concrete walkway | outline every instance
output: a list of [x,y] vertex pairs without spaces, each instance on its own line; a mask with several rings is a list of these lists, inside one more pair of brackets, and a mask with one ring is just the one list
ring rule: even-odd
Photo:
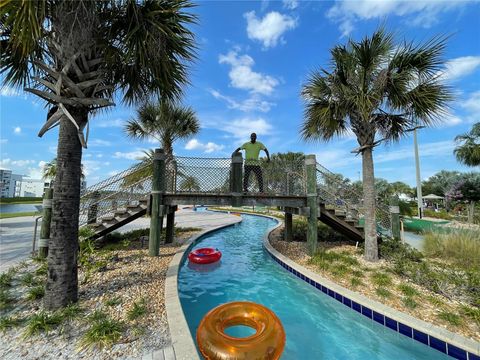
[[[32,249],[32,243],[35,221],[35,217],[20,217],[0,220],[0,273],[7,270],[10,267],[28,258]],[[203,211],[194,211],[190,208],[185,208],[176,212],[175,221],[176,226],[181,227],[195,227],[203,230],[224,225],[231,224],[233,215],[223,213]],[[123,232],[135,229],[148,228],[150,224],[150,219],[143,217],[124,226],[116,231]],[[37,232],[37,241],[39,236],[41,220]]]

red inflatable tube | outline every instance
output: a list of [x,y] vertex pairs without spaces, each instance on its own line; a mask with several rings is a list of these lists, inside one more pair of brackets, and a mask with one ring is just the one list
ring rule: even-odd
[[191,251],[188,257],[190,262],[196,263],[199,264],[207,264],[215,262],[219,260],[221,260],[220,259],[222,255],[220,251],[216,249],[212,248],[202,248]]

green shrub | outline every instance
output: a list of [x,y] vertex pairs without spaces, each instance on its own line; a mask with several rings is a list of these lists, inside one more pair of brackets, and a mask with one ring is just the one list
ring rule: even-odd
[[10,317],[0,317],[0,331],[2,331],[4,333],[9,329],[19,326],[22,322],[22,319],[18,318]]
[[424,216],[434,218],[448,220],[453,220],[454,218],[453,216],[446,212],[446,210],[442,209],[438,211],[439,212],[433,210],[427,209],[425,209],[424,212]]
[[64,319],[68,320],[72,320],[77,318],[83,313],[83,309],[77,304],[71,304],[60,310],[61,317]]
[[122,303],[122,301],[120,297],[113,297],[105,301],[105,305],[108,306],[112,307],[118,305]]
[[461,318],[459,315],[449,312],[445,311],[441,311],[437,316],[438,318],[443,320],[454,326],[459,326],[463,323]]
[[8,272],[5,272],[0,275],[0,289],[4,289],[8,288],[12,286],[13,276],[14,275]]
[[438,231],[426,233],[424,237],[423,248],[425,254],[430,257],[436,257],[448,260],[452,260],[459,266],[466,269],[476,269],[480,271],[480,241],[478,232],[466,230],[453,230],[445,231],[440,232]]
[[11,295],[9,291],[6,289],[0,289],[0,310],[6,310],[10,308],[14,299]]
[[20,279],[20,281],[23,285],[28,286],[37,286],[39,283],[38,279],[35,278],[33,274],[34,273],[25,273]]
[[128,311],[127,315],[127,319],[131,321],[136,319],[146,314],[147,312],[147,308],[146,304],[145,299],[141,299],[133,304],[133,307]]
[[408,308],[411,309],[415,309],[418,305],[416,301],[411,297],[409,297],[407,296],[402,299],[403,304]]
[[376,272],[371,275],[371,279],[374,284],[381,287],[388,286],[392,285],[392,279],[388,274],[377,272]]
[[97,322],[102,321],[108,318],[108,316],[104,311],[100,310],[96,310],[88,316],[87,319],[89,322],[93,323]]
[[399,260],[408,261],[419,262],[423,257],[422,253],[408,245],[403,243],[400,240],[388,239],[383,241],[379,245],[379,253],[380,257],[389,260]]
[[47,275],[48,271],[48,265],[45,261],[45,263],[42,263],[35,271],[35,275],[43,277]]
[[330,269],[331,273],[336,277],[343,277],[349,273],[350,269],[347,265],[343,264],[339,264],[337,265],[332,265],[332,267]]
[[119,340],[122,335],[123,328],[123,324],[121,322],[111,319],[107,318],[103,318],[96,321],[92,324],[83,336],[80,344],[86,347],[91,347],[97,345],[101,348],[106,346],[110,346]]
[[474,321],[480,326],[480,309],[466,306],[462,305],[464,306],[461,306],[461,313],[466,316],[470,318]]
[[25,337],[29,337],[33,335],[38,334],[41,332],[48,332],[59,325],[62,321],[62,316],[58,313],[54,313],[50,314],[42,310],[41,312],[34,314],[28,319],[26,328],[24,334]]
[[36,300],[44,297],[45,293],[45,289],[44,286],[40,285],[38,286],[36,286],[29,289],[26,296],[27,300]]
[[376,288],[376,294],[381,297],[383,298],[387,298],[391,297],[392,293],[388,290],[380,287],[381,288]]
[[352,277],[350,281],[351,286],[354,288],[359,287],[357,286],[362,286],[364,285],[362,281],[362,280],[357,277]]
[[399,290],[406,296],[411,297],[418,296],[419,294],[419,292],[413,287],[409,285],[405,284],[401,284],[397,286],[398,290]]

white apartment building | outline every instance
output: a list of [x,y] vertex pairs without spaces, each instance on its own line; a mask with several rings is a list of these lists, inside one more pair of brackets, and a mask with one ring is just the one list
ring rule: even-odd
[[0,169],[0,197],[2,198],[19,197],[21,190],[22,175],[13,174],[11,170],[4,169]]
[[49,182],[44,181],[46,180],[38,179],[34,179],[24,178],[21,183],[20,196],[21,197],[42,197],[44,193],[44,189],[49,186]]

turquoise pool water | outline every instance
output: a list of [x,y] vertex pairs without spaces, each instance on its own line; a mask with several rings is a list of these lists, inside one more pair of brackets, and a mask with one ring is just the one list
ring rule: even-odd
[[[181,303],[192,335],[194,339],[199,322],[208,311],[220,304],[231,301],[246,300],[262,304],[274,311],[281,320],[285,329],[287,340],[282,359],[302,360],[317,359],[400,359],[449,359],[448,356],[382,326],[348,308],[302,281],[280,267],[263,248],[262,242],[264,234],[276,224],[274,220],[242,214],[243,222],[207,235],[193,247],[215,247],[221,250],[223,255],[220,262],[205,266],[192,266],[187,260],[182,263],[179,273],[178,284]],[[236,336],[245,336],[250,333],[239,327],[230,329],[229,334]]]

